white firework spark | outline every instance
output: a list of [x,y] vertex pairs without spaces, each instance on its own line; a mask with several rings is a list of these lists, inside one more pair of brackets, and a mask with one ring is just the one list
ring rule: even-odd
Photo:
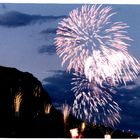
[[113,126],[117,123],[120,122],[120,118],[121,119],[119,111],[121,110],[119,106],[113,99],[111,95],[111,92],[112,94],[114,90],[113,88],[109,83],[108,86],[104,84],[104,88],[103,86],[101,87],[94,82],[89,82],[87,78],[84,75],[80,76],[80,75],[76,73],[74,75],[77,77],[73,78],[73,80],[72,85],[74,86],[73,89],[72,89],[75,94],[76,98],[75,98],[72,110],[73,114],[78,118],[85,120],[89,122],[94,122],[94,124],[101,123],[105,125],[109,125]]
[[126,85],[126,84],[128,81],[132,81],[138,76],[140,69],[140,63],[133,57],[126,52],[118,51],[102,46],[102,51],[98,50],[93,52],[92,56],[90,56],[86,59],[85,64],[84,72],[86,76],[89,80],[90,82],[93,80],[97,82],[101,86],[103,81],[107,80],[109,78],[111,83],[114,85],[119,84],[117,83],[122,83]]
[[75,9],[71,11],[68,18],[64,18],[59,24],[57,31],[57,36],[55,39],[55,45],[57,46],[56,50],[58,55],[63,58],[62,59],[62,65],[67,62],[68,62],[67,70],[70,71],[72,68],[76,71],[82,71],[83,69],[81,68],[83,64],[82,62],[90,55],[91,55],[93,51],[98,50],[100,50],[101,46],[106,46],[107,48],[111,48],[117,50],[126,51],[129,45],[127,42],[132,39],[131,38],[127,36],[127,32],[124,30],[129,27],[126,24],[122,22],[111,22],[110,19],[115,13],[111,13],[112,8],[107,6],[107,7],[102,8],[102,5],[96,6],[98,5],[89,6],[91,5],[85,5],[83,6],[82,6],[81,10]]

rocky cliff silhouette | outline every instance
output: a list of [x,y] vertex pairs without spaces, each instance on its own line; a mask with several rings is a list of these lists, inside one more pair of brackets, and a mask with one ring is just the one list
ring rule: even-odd
[[[80,133],[81,129],[81,125],[82,121],[77,119],[71,115],[69,117],[67,123],[64,128],[63,114],[59,111],[54,108],[48,93],[44,90],[42,86],[40,81],[31,74],[27,72],[22,72],[14,68],[11,68],[0,66],[0,137],[14,138],[18,137],[19,138],[44,138],[42,137],[49,138],[69,138],[70,134],[69,130],[76,127],[77,127]],[[89,124],[87,124],[86,129],[82,133],[82,137],[87,138],[104,138],[104,134],[107,132],[112,133],[112,137],[117,138],[137,138],[138,136],[129,132],[123,132],[120,130],[115,130],[111,128],[99,125],[97,126],[92,126]]]

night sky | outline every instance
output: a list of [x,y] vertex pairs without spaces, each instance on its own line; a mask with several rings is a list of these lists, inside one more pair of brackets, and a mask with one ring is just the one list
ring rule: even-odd
[[[74,96],[71,90],[71,75],[65,72],[67,66],[61,67],[61,60],[56,54],[56,50],[54,44],[54,40],[58,23],[64,18],[68,16],[69,12],[75,8],[81,7],[81,5],[75,4],[76,5],[68,4],[9,4],[0,4],[0,65],[10,67],[14,67],[22,71],[27,71],[31,73],[41,81],[44,87],[48,92],[52,99],[53,103],[56,107],[60,107],[63,103],[67,102],[71,106],[73,101]],[[126,131],[130,130],[140,135],[140,76],[132,83],[130,83],[126,86],[122,86],[118,88],[116,93],[115,100],[120,106],[122,110],[121,115],[122,119],[120,124],[116,125],[116,128],[120,128]],[[131,54],[139,60],[140,60],[140,5],[111,5],[113,9],[112,12],[117,12],[117,14],[112,17],[112,21],[122,21],[126,23],[131,27],[127,29],[129,36],[134,40],[130,43],[131,45],[128,49],[130,54]]]

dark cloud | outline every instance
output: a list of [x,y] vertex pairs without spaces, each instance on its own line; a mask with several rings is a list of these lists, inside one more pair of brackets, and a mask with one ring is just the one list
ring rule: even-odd
[[118,90],[117,96],[116,96],[118,104],[119,104],[122,110],[121,115],[122,119],[120,124],[117,126],[120,127],[122,129],[129,130],[129,129],[133,132],[138,133],[136,134],[140,134],[140,120],[139,122],[140,114],[140,86],[138,85],[136,86],[132,86],[132,88],[128,88],[127,86],[119,89]]
[[45,29],[40,32],[41,36],[47,41],[47,46],[45,45],[43,45],[39,51],[42,53],[42,52],[46,52],[50,50],[48,49],[52,49],[49,51],[53,52],[52,51],[55,53],[54,43],[54,39],[56,36],[56,29],[54,28],[47,28],[49,29]]
[[49,29],[43,30],[39,33],[43,34],[56,34],[56,29],[52,28],[54,29]]
[[74,99],[74,95],[71,90],[72,86],[71,85],[71,81],[72,75],[66,72],[67,71],[62,71],[61,70],[57,71],[51,71],[49,72],[54,73],[53,76],[45,78],[43,84],[45,81],[44,87],[48,92],[54,104],[56,104],[57,103],[60,107],[64,102],[65,104],[65,100],[69,105],[72,105]]
[[42,45],[39,49],[39,53],[45,53],[49,55],[52,55],[56,53],[56,47],[54,45],[54,39],[56,35],[56,28],[50,28],[43,30],[39,33],[42,33],[40,34],[44,36],[45,40],[47,40],[47,43],[50,45]]
[[10,27],[15,27],[24,26],[37,23],[41,23],[47,21],[53,21],[61,18],[65,18],[67,16],[47,16],[37,15],[33,15],[22,13],[15,11],[10,11],[3,14],[0,14],[0,24],[1,26]]
[[56,53],[56,47],[53,45],[42,45],[39,50],[39,53],[45,53],[49,55],[52,55]]

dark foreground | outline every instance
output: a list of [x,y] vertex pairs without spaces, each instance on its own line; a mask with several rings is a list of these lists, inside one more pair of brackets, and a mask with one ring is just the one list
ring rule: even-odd
[[[0,67],[0,137],[11,138],[71,138],[70,130],[74,128],[78,128],[78,137],[85,138],[104,138],[105,133],[111,134],[111,138],[138,138],[138,135],[134,134],[131,132],[125,132],[100,125],[94,125],[87,124],[83,131],[81,127],[82,121],[77,119],[70,115],[65,125],[63,119],[63,114],[52,106],[51,100],[48,94],[43,88],[40,82],[32,75],[28,73],[19,71],[16,69],[12,68]],[[15,103],[15,99],[16,95],[21,95],[20,107],[16,111]],[[45,105],[51,105],[50,111],[48,112],[45,111]]]

